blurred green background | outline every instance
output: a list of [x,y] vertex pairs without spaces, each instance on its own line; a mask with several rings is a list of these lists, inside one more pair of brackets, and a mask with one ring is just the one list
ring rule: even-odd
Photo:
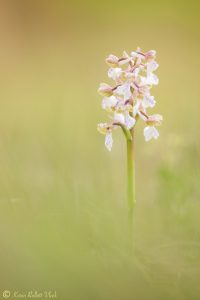
[[[0,300],[3,290],[18,291],[57,291],[57,299],[64,300],[143,300],[172,299],[191,300],[200,299],[200,167],[199,114],[200,86],[199,81],[200,25],[199,12],[200,6],[198,1],[127,1],[19,1],[0,1],[0,75],[1,81],[0,98]],[[120,55],[123,50],[131,51],[140,46],[143,50],[156,49],[159,66],[157,73],[161,83],[151,91],[158,102],[154,112],[163,114],[164,120],[159,140],[146,143],[143,137],[143,124],[138,125],[136,135],[136,163],[137,203],[134,222],[134,251],[130,253],[128,242],[126,195],[126,145],[121,131],[115,132],[113,152],[109,153],[105,148],[103,138],[96,130],[96,123],[107,120],[107,114],[100,108],[101,98],[97,93],[98,83],[107,81],[105,58],[110,53]]]

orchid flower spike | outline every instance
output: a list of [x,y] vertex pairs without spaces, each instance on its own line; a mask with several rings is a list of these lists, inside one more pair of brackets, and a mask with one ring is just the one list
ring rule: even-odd
[[161,124],[163,119],[161,115],[157,114],[148,116],[147,109],[155,106],[156,102],[154,98],[150,93],[152,86],[159,83],[158,77],[153,72],[159,67],[155,60],[156,56],[156,51],[152,50],[144,53],[138,47],[137,50],[130,53],[130,56],[125,50],[120,58],[114,55],[109,55],[105,62],[109,65],[108,77],[114,81],[114,85],[103,83],[101,83],[98,90],[99,94],[103,96],[102,103],[102,108],[110,113],[111,113],[111,121],[107,123],[102,123],[98,124],[98,131],[105,135],[105,145],[110,152],[111,150],[113,142],[112,133],[113,129],[121,127],[127,138],[131,138],[131,131],[135,125],[139,118],[145,122],[144,135],[145,141],[149,141],[152,139],[156,139],[159,137],[159,133],[156,127]]

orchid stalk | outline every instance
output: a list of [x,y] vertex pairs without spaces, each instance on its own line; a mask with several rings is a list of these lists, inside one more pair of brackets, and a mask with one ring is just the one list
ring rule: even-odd
[[147,142],[152,139],[156,139],[160,136],[157,127],[161,124],[163,117],[158,114],[149,115],[147,109],[153,108],[155,106],[156,102],[150,91],[153,85],[157,85],[159,82],[158,78],[153,72],[159,67],[155,60],[156,56],[156,51],[153,50],[143,53],[139,47],[137,50],[132,52],[129,55],[125,50],[120,58],[114,55],[109,55],[105,62],[109,65],[108,77],[114,81],[114,85],[103,83],[101,83],[98,92],[103,96],[102,105],[103,109],[110,113],[110,121],[105,123],[99,123],[97,128],[99,132],[105,135],[105,145],[108,150],[111,151],[113,143],[113,139],[112,134],[114,129],[121,128],[127,141],[127,191],[129,218],[131,226],[132,228],[133,220],[133,213],[136,200],[135,197],[135,165],[134,136],[136,123],[141,119],[146,124],[143,132],[145,140]]

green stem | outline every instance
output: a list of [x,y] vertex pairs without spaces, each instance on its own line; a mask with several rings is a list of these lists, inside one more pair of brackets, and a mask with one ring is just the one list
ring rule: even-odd
[[132,235],[133,219],[133,215],[135,203],[136,202],[135,197],[135,164],[134,145],[134,130],[131,131],[132,139],[130,140],[131,139],[127,139],[127,186],[128,206],[128,210],[129,220],[131,232]]

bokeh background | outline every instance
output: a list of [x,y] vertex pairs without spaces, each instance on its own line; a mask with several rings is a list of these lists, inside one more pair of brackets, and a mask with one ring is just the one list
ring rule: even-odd
[[[57,291],[57,299],[82,300],[143,300],[172,299],[191,300],[200,299],[200,164],[199,117],[200,99],[199,68],[200,38],[199,1],[175,1],[134,1],[105,1],[22,1],[0,1],[0,177],[0,300],[4,290],[17,291]],[[160,66],[157,72],[161,83],[151,91],[158,102],[154,112],[163,114],[164,120],[159,140],[145,143],[142,132],[143,124],[138,125],[136,135],[136,163],[137,203],[134,219],[134,250],[130,252],[127,222],[126,191],[126,145],[121,131],[115,132],[113,152],[109,153],[105,148],[103,138],[96,130],[96,123],[107,120],[107,114],[100,108],[101,98],[97,93],[98,84],[107,80],[105,58],[110,53],[120,55],[123,50],[131,51],[139,46],[145,51],[152,49],[158,50],[157,60]]]

